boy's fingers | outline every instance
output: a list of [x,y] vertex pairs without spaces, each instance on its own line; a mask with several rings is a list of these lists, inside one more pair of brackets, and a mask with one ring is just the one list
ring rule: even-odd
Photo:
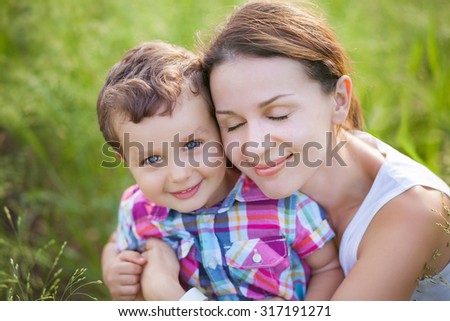
[[121,285],[140,285],[140,275],[132,274],[123,274],[119,276],[119,281]]
[[112,294],[113,300],[134,300],[139,292],[140,292],[140,287],[137,285],[132,285],[128,286],[123,286],[119,289],[118,293],[114,293]]
[[121,260],[126,261],[140,265],[144,265],[146,263],[146,259],[138,252],[134,251],[124,251],[120,253],[119,256]]

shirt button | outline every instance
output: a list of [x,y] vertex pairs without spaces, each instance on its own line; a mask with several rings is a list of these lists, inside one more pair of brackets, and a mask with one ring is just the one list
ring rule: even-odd
[[210,260],[208,264],[209,268],[214,269],[215,269],[217,265],[217,262],[214,258]]
[[252,257],[253,262],[257,263],[261,263],[262,262],[262,258],[260,254],[258,253],[256,249],[255,248],[254,253]]

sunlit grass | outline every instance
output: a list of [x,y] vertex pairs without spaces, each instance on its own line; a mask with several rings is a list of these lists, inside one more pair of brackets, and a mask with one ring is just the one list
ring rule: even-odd
[[[33,233],[23,229],[21,216],[18,216],[16,220],[13,219],[9,210],[5,206],[4,211],[7,220],[11,228],[12,234],[10,237],[0,239],[0,243],[2,246],[2,257],[10,256],[8,260],[2,261],[0,268],[0,297],[4,300],[36,300],[43,301],[56,300],[87,299],[96,300],[96,298],[88,292],[91,285],[103,283],[99,280],[93,281],[87,280],[86,274],[87,268],[71,268],[72,274],[67,279],[60,261],[63,257],[65,248],[67,244],[65,241],[59,248],[55,248],[56,244],[55,240],[49,240],[41,246],[39,242],[32,242],[26,237]],[[9,261],[9,267],[5,264]]]
[[[441,252],[439,250],[435,250],[432,257],[431,262],[425,265],[424,272],[421,279],[429,278],[431,282],[436,283],[438,282],[443,285],[450,289],[450,280],[448,280],[442,275],[439,272],[435,267],[436,260],[441,256]],[[442,211],[434,208],[430,210],[442,218],[442,222],[435,223],[447,234],[450,235],[450,207],[446,203],[447,198],[442,192]],[[450,241],[446,245],[448,248],[450,245]],[[437,275],[437,277],[433,276]]]

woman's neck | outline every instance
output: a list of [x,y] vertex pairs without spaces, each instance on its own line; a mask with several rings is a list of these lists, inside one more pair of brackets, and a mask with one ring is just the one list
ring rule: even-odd
[[302,192],[310,196],[324,208],[328,215],[329,219],[335,230],[340,238],[356,212],[367,195],[382,164],[384,159],[383,155],[373,146],[348,132],[343,131],[338,139],[337,143],[345,142],[343,146],[339,151],[339,155],[345,163],[334,162],[331,166],[323,166],[302,188]]

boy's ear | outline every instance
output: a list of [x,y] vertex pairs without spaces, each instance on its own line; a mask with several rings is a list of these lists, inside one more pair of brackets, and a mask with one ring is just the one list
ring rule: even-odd
[[332,120],[335,125],[340,125],[344,123],[347,117],[350,108],[352,92],[352,82],[350,77],[346,75],[342,75],[337,81],[335,89],[334,98],[335,104],[333,110],[333,115]]

